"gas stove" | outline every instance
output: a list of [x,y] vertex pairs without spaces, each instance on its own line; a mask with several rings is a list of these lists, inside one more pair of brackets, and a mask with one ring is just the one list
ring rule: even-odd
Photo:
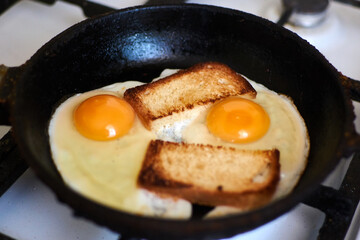
[[[360,44],[360,14],[359,1],[343,1],[347,3],[332,1],[328,2],[321,12],[297,12],[291,1],[271,0],[228,0],[218,1],[212,0],[194,1],[190,0],[185,3],[196,3],[221,6],[245,11],[281,24],[285,27],[295,32],[314,46],[340,71],[345,75],[360,80]],[[95,239],[109,240],[122,238],[116,233],[82,218],[75,216],[71,208],[58,202],[52,191],[39,180],[31,169],[27,169],[25,163],[20,163],[18,177],[15,182],[9,180],[8,189],[0,198],[0,239],[34,240]],[[44,44],[63,30],[86,18],[79,7],[62,1],[46,1],[52,4],[45,4],[39,1],[23,0],[16,3],[0,15],[0,63],[9,66],[17,66],[24,63]],[[330,221],[320,207],[316,208],[310,207],[316,205],[316,200],[309,200],[310,204],[301,203],[292,210],[276,219],[251,231],[232,237],[231,240],[250,239],[315,239],[320,236],[319,232]],[[359,162],[360,158],[355,155],[355,159],[343,159],[337,168],[323,184],[337,190],[342,188],[341,184],[352,161]],[[143,4],[148,1],[132,0],[94,0],[94,2],[118,9]],[[345,238],[360,240],[360,207],[355,212]],[[2,140],[0,156],[7,154],[19,158],[13,148],[10,135],[6,135]],[[9,131],[9,127],[0,126],[0,136],[4,135]],[[354,102],[356,116],[360,116],[360,104]],[[360,133],[360,120],[356,118],[355,122],[356,128]],[[324,7],[324,1],[320,1],[320,8]],[[323,236],[332,236],[325,234],[318,238],[327,239]],[[0,171],[2,167],[0,160]]]

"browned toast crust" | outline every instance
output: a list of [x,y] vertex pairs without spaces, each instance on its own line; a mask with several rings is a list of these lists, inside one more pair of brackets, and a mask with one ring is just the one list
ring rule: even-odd
[[135,110],[146,128],[151,129],[151,124],[154,120],[168,116],[178,112],[182,112],[193,108],[200,105],[205,105],[230,96],[241,95],[247,95],[251,97],[256,97],[256,92],[248,81],[227,66],[223,64],[215,62],[208,62],[195,65],[187,69],[182,70],[172,75],[156,81],[126,90],[124,94],[124,99],[130,103]]
[[[182,198],[194,203],[212,206],[224,205],[238,207],[245,210],[255,208],[263,205],[269,202],[275,190],[280,177],[279,151],[275,149],[262,151],[260,150],[245,150],[207,145],[166,142],[159,140],[153,140],[149,145],[142,167],[138,177],[138,185],[143,188],[153,191],[161,195],[169,195],[175,197]],[[251,171],[259,171],[256,173],[251,173]]]

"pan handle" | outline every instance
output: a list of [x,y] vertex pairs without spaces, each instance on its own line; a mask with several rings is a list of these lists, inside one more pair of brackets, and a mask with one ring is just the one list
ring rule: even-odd
[[[343,86],[346,90],[350,98],[355,101],[360,102],[360,81],[350,78],[341,74],[340,75],[340,79]],[[346,133],[347,143],[347,151],[348,151],[346,155],[349,155],[355,152],[360,152],[360,135],[356,132],[355,127],[352,132]]]
[[22,67],[8,67],[4,65],[0,65],[0,125],[10,125],[10,107],[12,102],[13,96],[13,91],[18,78],[19,78],[19,75],[22,71]]

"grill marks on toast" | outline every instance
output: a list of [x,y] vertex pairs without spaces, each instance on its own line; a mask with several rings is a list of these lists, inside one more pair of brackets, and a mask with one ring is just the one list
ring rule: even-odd
[[248,81],[224,64],[213,62],[201,63],[154,82],[129,89],[124,94],[125,100],[129,102],[135,110],[146,128],[151,129],[152,122],[156,120],[176,113],[185,111],[201,105],[205,105],[230,96],[241,95],[247,95],[254,98],[256,97],[256,92]]
[[280,167],[279,160],[279,151],[275,149],[271,150],[243,150],[227,147],[196,144],[177,143],[158,140],[153,140],[149,145],[142,167],[138,177],[138,185],[146,189],[162,194],[169,195],[185,199],[193,203],[213,206],[224,205],[239,207],[243,209],[249,209],[260,206],[266,203],[270,200],[279,180]]

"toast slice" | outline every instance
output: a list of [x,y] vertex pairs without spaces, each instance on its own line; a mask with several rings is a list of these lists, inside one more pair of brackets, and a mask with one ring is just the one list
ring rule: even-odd
[[212,62],[198,64],[157,81],[126,90],[124,94],[125,100],[129,102],[135,110],[146,128],[150,130],[154,121],[170,115],[192,109],[197,106],[206,105],[226,97],[238,95],[247,95],[252,98],[256,98],[256,92],[247,80],[224,64]]
[[280,177],[279,151],[275,149],[271,150],[243,150],[227,147],[220,147],[208,145],[167,142],[159,140],[152,140],[149,145],[142,167],[138,177],[138,185],[143,188],[152,191],[161,195],[168,195],[188,200],[193,203],[212,206],[223,205],[237,207],[244,210],[256,208],[269,202],[275,190]]

